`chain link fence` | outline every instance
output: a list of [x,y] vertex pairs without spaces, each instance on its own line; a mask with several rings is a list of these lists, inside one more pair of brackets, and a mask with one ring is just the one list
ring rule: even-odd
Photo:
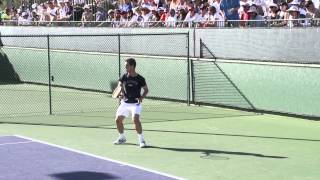
[[10,35],[1,37],[3,45],[1,49],[1,63],[6,71],[0,71],[5,75],[1,75],[0,97],[1,117],[23,115],[46,114],[71,114],[85,112],[104,112],[109,111],[114,114],[119,102],[111,98],[111,94],[117,83],[119,78],[125,71],[124,60],[130,57],[136,58],[137,64],[137,72],[145,77],[150,91],[148,98],[144,102],[146,109],[159,109],[170,106],[185,106],[189,101],[190,94],[189,73],[189,49],[187,33],[173,34],[121,34],[99,35],[39,35],[17,36]]

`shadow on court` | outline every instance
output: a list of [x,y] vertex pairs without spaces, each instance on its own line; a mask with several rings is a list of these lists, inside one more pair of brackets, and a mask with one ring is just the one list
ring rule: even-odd
[[[281,159],[285,159],[289,157],[279,156],[274,156],[261,154],[255,153],[244,152],[226,151],[215,150],[205,149],[200,149],[182,148],[171,148],[155,146],[148,146],[145,148],[151,148],[164,150],[180,152],[198,152],[202,154],[203,155],[208,156],[218,154],[232,155],[245,156],[252,156],[262,158],[266,158]],[[132,145],[137,146],[136,144],[130,143],[126,143],[126,145]]]
[[74,172],[59,173],[53,174],[48,175],[52,177],[53,177],[58,180],[98,180],[113,179],[117,179],[121,178],[107,173],[94,172],[86,171],[76,171]]

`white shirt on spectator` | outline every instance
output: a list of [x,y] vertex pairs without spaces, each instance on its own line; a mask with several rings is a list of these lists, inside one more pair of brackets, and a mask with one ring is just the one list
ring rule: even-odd
[[76,4],[85,4],[85,0],[74,0],[73,3]]
[[166,27],[176,27],[176,24],[177,20],[176,16],[169,16],[166,20]]
[[210,21],[214,21],[216,22],[216,26],[219,27],[224,27],[224,20],[223,16],[219,13],[215,13],[214,15],[209,15],[207,20]]
[[192,27],[193,22],[199,22],[200,20],[200,15],[197,13],[195,13],[191,18],[190,11],[186,16],[184,22],[188,22],[188,27]]

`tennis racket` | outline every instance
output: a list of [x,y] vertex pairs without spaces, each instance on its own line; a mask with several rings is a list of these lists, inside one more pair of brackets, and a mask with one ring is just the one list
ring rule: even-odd
[[114,90],[112,94],[112,98],[118,98],[119,97],[121,93],[121,88],[122,90],[121,86],[117,86],[115,90]]

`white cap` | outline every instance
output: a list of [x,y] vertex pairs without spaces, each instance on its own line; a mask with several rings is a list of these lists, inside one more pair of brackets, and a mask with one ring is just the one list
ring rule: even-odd
[[299,8],[296,6],[292,6],[286,11],[289,12],[295,12],[293,11],[299,12]]

